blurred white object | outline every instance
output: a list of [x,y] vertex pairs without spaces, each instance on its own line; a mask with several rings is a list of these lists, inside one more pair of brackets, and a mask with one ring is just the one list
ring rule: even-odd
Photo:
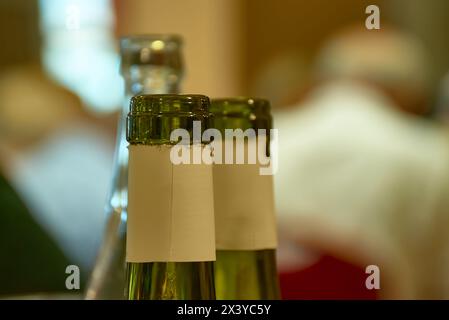
[[365,256],[360,260],[381,266],[381,271],[395,281],[397,287],[389,292],[389,297],[410,298],[436,298],[449,297],[449,233],[447,229],[449,225],[449,145],[447,137],[431,124],[396,111],[391,102],[379,92],[356,83],[340,81],[328,84],[315,91],[308,100],[293,111],[275,114],[274,123],[279,130],[279,170],[275,178],[277,206],[284,232],[300,242],[317,242],[322,249],[341,253],[349,257],[359,255]]
[[424,44],[420,39],[412,35],[388,29],[377,32],[355,29],[347,29],[330,40],[320,52],[317,63],[317,74],[326,77],[349,77],[363,79],[397,87],[401,85],[412,86],[417,90],[429,89],[432,65]]
[[103,208],[108,188],[108,184],[112,168],[112,147],[108,138],[99,130],[85,124],[75,122],[39,143],[17,154],[14,161],[9,168],[9,177],[35,215],[35,219],[55,238],[67,256],[77,263],[86,277],[93,264],[100,243],[105,221]]
[[116,50],[116,45],[113,33],[114,17],[111,2],[107,0],[40,0],[41,27],[44,43],[42,52],[43,64],[50,75],[60,83],[78,94],[88,107],[97,112],[109,112],[119,110],[124,92],[123,83],[119,73],[119,56]]

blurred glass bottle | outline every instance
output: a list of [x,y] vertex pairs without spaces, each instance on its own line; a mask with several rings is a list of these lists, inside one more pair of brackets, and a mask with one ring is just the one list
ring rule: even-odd
[[125,256],[128,189],[128,154],[126,136],[126,118],[129,111],[130,97],[141,94],[152,94],[179,93],[181,80],[183,75],[182,42],[180,37],[175,35],[139,35],[122,38],[120,42],[121,60],[121,73],[125,82],[125,97],[118,125],[117,140],[114,161],[114,170],[111,188],[106,205],[107,223],[102,245],[89,281],[86,293],[86,299],[124,299],[125,275]]
[[180,128],[190,133],[188,140],[183,137],[181,154],[195,158],[195,153],[202,154],[210,149],[195,138],[195,129],[199,123],[198,132],[201,136],[210,124],[209,99],[202,95],[141,95],[131,98],[131,108],[128,118],[127,136],[129,143],[129,193],[126,254],[127,270],[126,297],[131,300],[149,299],[154,300],[206,300],[215,299],[214,275],[213,268],[215,257],[215,237],[212,166],[201,163],[185,163],[173,164],[173,155],[179,145],[174,146],[170,135]]
[[[270,105],[267,100],[246,98],[212,99],[211,110],[213,117],[213,127],[221,131],[222,137],[227,137],[226,129],[240,129],[245,132],[249,129],[253,129],[254,135],[249,137],[247,141],[235,139],[233,156],[234,164],[226,164],[224,160],[221,164],[214,164],[213,172],[214,176],[214,197],[217,253],[215,268],[216,299],[280,299],[279,283],[276,266],[276,255],[277,239],[273,187],[273,175],[260,175],[260,169],[262,165],[258,155],[254,165],[249,160],[250,143],[256,143],[257,139],[262,139],[261,146],[255,145],[257,152],[262,152],[269,160],[270,144],[269,132],[272,127],[272,118],[270,112]],[[243,150],[247,160],[242,164],[235,164],[237,151],[239,147]],[[222,158],[227,158],[225,154],[229,149],[223,147]]]

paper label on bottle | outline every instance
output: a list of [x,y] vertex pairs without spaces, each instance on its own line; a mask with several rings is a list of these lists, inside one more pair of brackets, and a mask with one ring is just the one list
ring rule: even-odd
[[252,250],[273,249],[277,247],[277,230],[274,203],[273,175],[260,175],[261,163],[251,164],[244,164],[214,164],[213,170],[216,235],[216,243],[217,249],[230,250]]
[[[126,255],[126,262],[166,262],[215,261],[215,241],[212,166],[205,164],[173,164],[170,160],[170,146],[129,145],[128,201],[128,209]],[[199,145],[192,148],[205,148]]]

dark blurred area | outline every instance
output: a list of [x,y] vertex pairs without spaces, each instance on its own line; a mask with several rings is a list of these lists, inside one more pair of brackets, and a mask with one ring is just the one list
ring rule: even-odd
[[[101,240],[105,223],[104,206],[111,176],[117,116],[122,106],[123,86],[119,73],[118,38],[123,35],[149,33],[177,33],[184,38],[187,75],[181,91],[201,93],[214,97],[245,95],[267,98],[272,102],[275,128],[279,129],[279,171],[275,177],[280,243],[278,261],[283,297],[291,299],[387,299],[402,298],[449,299],[449,55],[449,1],[389,0],[372,2],[356,0],[320,1],[290,0],[198,0],[190,2],[179,0],[39,0],[1,0],[0,5],[0,201],[0,296],[40,293],[67,293],[65,267],[71,263],[80,267],[82,280],[81,291],[91,271]],[[368,290],[365,285],[367,265],[377,265],[382,273],[380,290]],[[366,7],[373,4],[380,8],[380,30],[365,28]]]

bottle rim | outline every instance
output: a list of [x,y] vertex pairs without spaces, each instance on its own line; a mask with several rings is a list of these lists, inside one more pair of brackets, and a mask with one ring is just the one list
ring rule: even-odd
[[239,97],[215,98],[211,100],[210,112],[214,114],[214,116],[235,117],[247,117],[254,118],[271,117],[271,108],[269,100],[261,98],[253,97],[247,97],[241,96]]
[[[191,132],[194,126],[194,121],[200,121],[200,130],[205,131],[209,126],[209,122],[212,115],[209,111],[210,101],[207,96],[198,94],[148,94],[144,95],[138,95],[131,98],[130,112],[128,112],[126,133],[127,141],[131,144],[177,144],[170,137],[172,131],[176,129],[184,129]],[[189,140],[193,143],[192,134]]]
[[119,41],[120,43],[120,47],[123,49],[128,45],[144,43],[146,42],[150,43],[156,41],[170,42],[175,43],[179,45],[183,45],[183,39],[181,35],[175,34],[160,34],[154,33],[156,34],[136,34],[128,35],[120,37]]
[[136,66],[140,67],[145,66],[153,66],[166,67],[171,69],[176,73],[183,74],[183,59],[181,54],[182,40],[181,36],[174,34],[142,34],[123,37],[120,40],[120,47],[121,59],[120,68],[123,75],[129,73],[132,66]]
[[201,94],[144,94],[142,95],[137,95],[131,98],[129,115],[130,117],[142,115],[148,116],[162,114],[185,114],[200,115],[204,116],[209,114],[210,98]]

